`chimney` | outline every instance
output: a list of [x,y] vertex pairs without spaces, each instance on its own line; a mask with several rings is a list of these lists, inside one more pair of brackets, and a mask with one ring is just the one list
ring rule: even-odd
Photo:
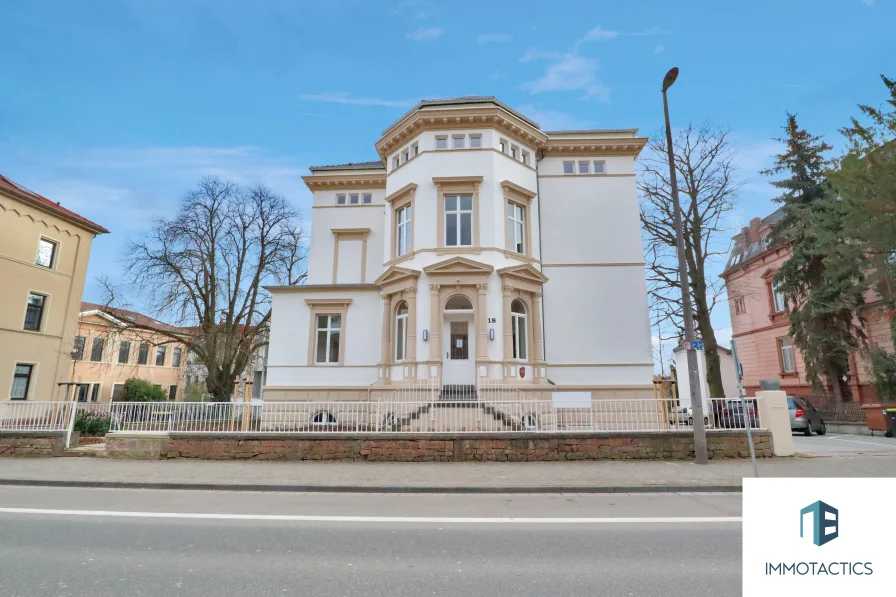
[[752,219],[751,218],[749,227],[750,231],[750,243],[758,241],[760,237],[759,234],[759,229],[761,225],[761,219],[758,217],[756,217]]
[[750,237],[751,239],[750,228],[748,227],[743,227],[741,233],[742,240],[744,247],[748,247],[751,242]]

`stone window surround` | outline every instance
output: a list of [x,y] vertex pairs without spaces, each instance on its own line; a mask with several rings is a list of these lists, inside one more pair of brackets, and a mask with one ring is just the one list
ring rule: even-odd
[[[784,335],[786,336],[775,337],[776,352],[779,364],[779,372],[782,377],[794,377],[798,376],[796,355],[796,348],[790,336]],[[790,340],[793,359],[794,370],[789,372],[784,369],[783,351],[782,340],[786,340]]]
[[[410,366],[416,364],[416,325],[417,303],[417,277],[413,277],[406,280],[404,288],[387,293],[382,293],[383,307],[382,350],[380,365],[401,365]],[[405,358],[401,361],[396,361],[396,321],[398,308],[403,302],[407,304],[408,312],[406,321]],[[412,377],[414,368],[410,367],[410,373]]]
[[415,183],[410,183],[385,198],[385,202],[391,206],[392,212],[390,217],[391,223],[390,246],[390,260],[397,259],[397,214],[399,210],[409,205],[411,208],[411,225],[410,242],[407,253],[400,257],[405,257],[414,253],[414,230],[416,218],[415,198],[417,186]]
[[[39,334],[46,333],[49,323],[52,295],[47,292],[29,288],[26,292],[26,298],[21,330],[26,333]],[[28,329],[25,325],[28,315],[28,310],[31,295],[37,295],[43,297],[43,301],[41,311],[41,317],[37,329]]]
[[[304,300],[310,311],[308,353],[308,366],[327,367],[344,366],[347,334],[347,311],[353,299],[347,298],[316,298]],[[317,326],[316,319],[318,315],[341,315],[339,356],[338,363],[317,363],[315,357],[317,336],[316,332]]]
[[789,318],[789,310],[785,297],[785,309],[782,311],[777,311],[774,302],[774,277],[777,271],[769,269],[761,276],[766,286],[767,296],[769,307],[769,318],[773,324],[786,322]]
[[341,240],[361,240],[361,262],[360,283],[366,283],[367,246],[368,242],[367,239],[371,231],[371,228],[345,228],[343,229],[330,229],[334,236],[334,247],[333,264],[332,283],[336,285],[338,270],[339,244]]
[[[35,265],[44,269],[51,270],[58,270],[57,266],[59,258],[59,252],[61,247],[61,243],[59,239],[48,235],[41,232],[38,236],[38,249],[35,258]],[[47,266],[40,265],[38,262],[40,251],[40,245],[41,241],[45,241],[54,245],[50,264]]]
[[532,258],[531,208],[532,200],[536,197],[536,193],[515,184],[508,180],[500,182],[504,192],[503,218],[504,224],[504,246],[508,256],[517,256],[521,255],[510,247],[511,238],[507,210],[507,203],[514,203],[524,208],[525,222],[525,251],[522,255]]
[[[437,227],[437,248],[445,250],[468,249],[480,246],[479,199],[479,187],[483,180],[483,176],[472,176],[464,177],[432,177],[437,191]],[[446,247],[445,242],[445,197],[451,195],[472,195],[472,247]]]

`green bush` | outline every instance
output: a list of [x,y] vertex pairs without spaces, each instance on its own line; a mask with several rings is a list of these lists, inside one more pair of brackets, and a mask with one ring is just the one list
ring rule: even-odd
[[870,353],[871,372],[874,385],[882,401],[887,402],[896,402],[896,355],[889,353],[882,349],[878,348],[873,348]]
[[146,380],[135,378],[129,378],[124,384],[120,402],[146,402],[167,401],[168,397],[164,390],[160,387],[153,384]]
[[183,400],[186,402],[201,402],[202,398],[206,391],[205,384],[195,382],[186,385]]
[[109,430],[112,422],[112,417],[109,413],[85,411],[83,410],[77,413],[74,422],[73,431],[79,432],[83,436],[105,436]]

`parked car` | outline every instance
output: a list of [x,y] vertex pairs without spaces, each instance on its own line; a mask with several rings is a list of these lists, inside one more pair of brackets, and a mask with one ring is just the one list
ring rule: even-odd
[[758,407],[755,400],[749,399],[746,402],[738,398],[729,400],[725,404],[720,413],[720,426],[726,428],[745,428],[748,420],[751,428],[758,427]]
[[818,435],[826,435],[826,425],[820,414],[814,407],[802,398],[795,396],[787,396],[787,401],[792,431],[800,431],[809,437],[814,430]]
[[[669,424],[673,426],[676,424],[675,420],[677,417],[677,426],[693,426],[694,422],[693,417],[693,410],[691,407],[683,406],[678,406],[669,415]],[[708,416],[704,416],[704,425],[708,426],[709,422]]]

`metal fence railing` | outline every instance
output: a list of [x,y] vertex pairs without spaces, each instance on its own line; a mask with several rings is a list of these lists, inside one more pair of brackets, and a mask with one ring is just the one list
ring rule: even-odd
[[826,422],[837,423],[866,423],[866,418],[860,402],[843,402],[837,401],[833,396],[816,395],[803,397],[808,403],[814,407]]
[[[178,432],[185,433],[476,433],[496,434],[529,431],[552,432],[621,432],[693,430],[693,412],[672,399],[602,399],[579,402],[546,398],[550,393],[534,398],[514,388],[493,388],[488,391],[478,390],[474,396],[458,398],[455,394],[438,390],[415,393],[391,394],[384,399],[369,401],[338,401],[235,403],[151,402],[78,405],[77,417],[71,415],[71,403],[0,403],[0,430],[42,429],[63,431],[84,412],[103,420],[111,431],[138,433]],[[703,416],[708,429],[762,428],[755,400],[713,399]]]

